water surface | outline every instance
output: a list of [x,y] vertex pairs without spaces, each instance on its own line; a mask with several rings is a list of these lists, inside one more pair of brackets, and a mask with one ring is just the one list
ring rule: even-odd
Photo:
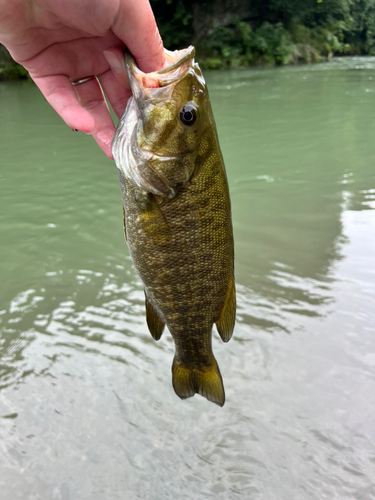
[[156,343],[146,329],[142,286],[133,268],[123,239],[121,201],[115,165],[100,152],[90,137],[71,133],[31,83],[0,83],[0,500],[171,499],[178,497],[201,500],[220,498],[266,500],[375,499],[375,58],[348,58],[314,66],[208,73],[206,77],[217,122],[231,190],[236,248],[238,315],[233,340],[224,345],[215,332],[214,349],[225,382],[227,402],[222,409],[198,396],[183,402],[172,392],[170,368],[174,349],[168,332]]

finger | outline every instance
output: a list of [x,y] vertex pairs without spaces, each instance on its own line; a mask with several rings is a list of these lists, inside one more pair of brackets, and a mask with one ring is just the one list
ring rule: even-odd
[[[124,111],[126,107],[128,100],[132,94],[130,88],[124,88],[115,77],[118,76],[109,70],[104,73],[98,76],[98,77],[109,102],[113,109],[117,117],[120,118]],[[126,76],[126,82],[129,87],[129,83]]]
[[101,37],[81,38],[51,45],[33,57],[22,62],[33,78],[55,74],[62,75],[68,75],[73,81],[90,75],[96,75],[102,73],[108,69],[108,64],[103,55],[103,51],[110,47],[118,47],[124,44],[113,33],[110,32]]
[[81,84],[73,86],[82,107],[90,114],[93,119],[95,124],[91,134],[99,146],[111,160],[113,157],[111,151],[111,145],[115,129],[106,101],[102,90],[97,79],[95,78]]
[[125,61],[124,51],[119,48],[113,47],[102,52],[111,68],[114,75],[119,85],[125,89],[130,90],[130,85],[126,70]]
[[96,123],[90,113],[83,108],[78,99],[70,80],[66,76],[60,75],[53,75],[55,76],[33,77],[34,81],[41,91],[48,102],[55,110],[70,128],[78,130],[88,134],[92,133]]
[[148,0],[138,0],[135,2],[120,2],[120,8],[114,24],[112,28],[113,32],[123,41],[135,58],[140,69],[145,72],[150,72],[158,70],[162,68],[165,60],[162,41],[160,36],[150,4]]

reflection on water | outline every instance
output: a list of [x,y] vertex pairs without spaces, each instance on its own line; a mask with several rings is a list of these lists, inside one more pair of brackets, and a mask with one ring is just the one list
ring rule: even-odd
[[168,333],[154,343],[145,324],[142,284],[134,273],[123,239],[120,197],[115,166],[104,158],[87,137],[71,134],[31,84],[0,84],[1,121],[0,198],[0,467],[0,499],[167,499],[182,495],[192,499],[374,499],[375,457],[374,403],[375,383],[375,161],[374,124],[375,60],[371,58],[342,58],[320,65],[207,74],[231,188],[236,246],[238,310],[234,339],[224,345],[215,332],[214,350],[222,371],[228,396],[223,410],[198,397],[181,402],[172,391],[170,369],[174,348]]

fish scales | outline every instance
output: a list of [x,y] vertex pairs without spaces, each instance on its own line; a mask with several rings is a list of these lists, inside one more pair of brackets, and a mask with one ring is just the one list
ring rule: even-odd
[[[127,242],[134,265],[145,287],[147,323],[154,338],[160,338],[164,325],[168,326],[175,344],[175,356],[172,368],[174,389],[181,398],[190,397],[197,393],[222,406],[225,398],[221,375],[212,351],[212,325],[216,323],[222,339],[228,341],[233,331],[235,311],[234,258],[230,200],[224,164],[206,88],[198,66],[194,61],[194,51],[190,48],[185,51],[168,52],[175,80],[159,89],[138,88],[144,78],[131,57],[127,55],[127,68],[135,100],[128,108],[119,124],[113,144],[113,153],[118,167],[124,210],[124,225]],[[187,108],[187,102],[195,103],[199,117],[196,127],[178,123],[178,113]],[[167,67],[165,73],[155,72],[153,78],[159,77],[161,85],[166,82],[161,78],[169,73]],[[161,89],[169,99],[165,112]],[[129,146],[129,136],[122,131],[131,129],[133,144]],[[153,121],[155,115],[163,123]],[[172,191],[168,196],[161,189]],[[159,92],[156,100],[152,92]],[[202,90],[196,97],[197,87]]]

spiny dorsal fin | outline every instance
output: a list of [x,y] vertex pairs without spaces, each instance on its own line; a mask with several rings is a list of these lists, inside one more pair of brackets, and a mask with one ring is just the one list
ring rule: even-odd
[[159,316],[155,309],[149,300],[145,291],[146,316],[147,324],[150,332],[152,336],[155,340],[159,340],[163,332],[165,324],[159,317]]
[[233,331],[235,322],[236,308],[236,302],[235,287],[234,278],[232,277],[229,284],[224,303],[219,319],[216,322],[216,326],[221,338],[224,342],[228,342],[232,336]]
[[210,401],[220,406],[223,406],[225,402],[225,395],[223,383],[219,368],[214,357],[212,363],[208,368],[204,366],[200,369],[187,367],[175,359],[174,359],[172,367],[172,379],[173,387],[176,393],[181,399],[185,399],[191,397],[196,393],[201,395]]

